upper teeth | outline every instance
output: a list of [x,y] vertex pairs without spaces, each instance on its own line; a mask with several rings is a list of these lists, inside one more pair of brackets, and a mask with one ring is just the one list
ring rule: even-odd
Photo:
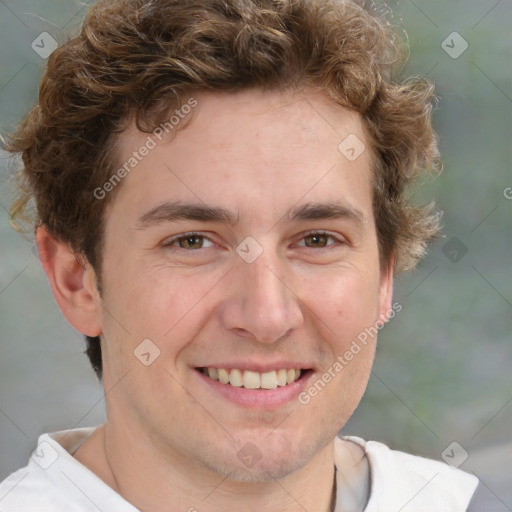
[[279,386],[284,386],[292,383],[298,379],[301,373],[300,369],[282,369],[275,371],[261,373],[253,371],[247,370],[216,368],[208,368],[202,369],[204,373],[214,380],[218,380],[224,384],[229,384],[236,387],[243,387],[247,389],[274,389]]

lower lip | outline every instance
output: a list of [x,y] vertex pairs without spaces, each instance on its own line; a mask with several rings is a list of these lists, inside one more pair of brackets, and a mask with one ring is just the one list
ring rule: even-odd
[[215,393],[240,406],[251,408],[259,408],[266,409],[279,407],[294,400],[298,400],[298,397],[305,387],[312,374],[310,370],[306,371],[298,380],[285,386],[279,387],[269,390],[260,389],[256,390],[246,389],[242,387],[235,387],[228,384],[224,384],[205,375],[199,371],[194,369],[199,378]]

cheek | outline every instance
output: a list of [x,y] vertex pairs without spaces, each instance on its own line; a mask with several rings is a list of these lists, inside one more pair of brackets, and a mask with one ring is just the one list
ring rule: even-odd
[[328,279],[323,279],[325,285],[321,287],[310,288],[309,296],[315,300],[312,308],[318,316],[325,328],[326,337],[337,352],[344,351],[346,346],[362,332],[374,324],[378,311],[378,299],[379,299],[377,274],[344,269],[339,272],[331,274]]
[[328,404],[338,411],[340,424],[346,422],[357,406],[366,388],[374,359],[376,343],[375,332],[373,328],[378,311],[378,284],[377,273],[346,272],[343,276],[331,280],[331,286],[322,301],[322,320],[329,329],[324,329],[325,337],[331,348],[331,360],[326,362],[326,367],[321,370],[325,380],[329,380],[324,397],[323,403]]
[[341,353],[335,362],[322,369],[315,378],[310,381],[309,385],[299,397],[299,401],[308,417],[314,418],[314,430],[321,424],[326,428],[330,427],[334,436],[343,427],[352,415],[359,404],[368,383],[372,366],[375,348],[375,344],[368,344],[361,347],[361,351],[351,357],[350,361],[345,358],[346,351]]
[[125,320],[133,337],[153,339],[162,351],[179,351],[206,322],[212,308],[210,304],[216,286],[222,278],[222,273],[209,271],[202,274],[189,273],[185,270],[162,266],[158,268],[148,267],[142,271],[142,268],[125,270],[132,276],[129,285],[121,284],[116,301],[116,308]]

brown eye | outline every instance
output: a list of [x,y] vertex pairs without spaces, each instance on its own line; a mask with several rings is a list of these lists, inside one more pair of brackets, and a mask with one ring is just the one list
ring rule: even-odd
[[306,247],[319,248],[325,247],[330,244],[328,244],[328,240],[334,237],[324,234],[320,233],[314,233],[316,234],[311,234],[304,237],[305,245]]
[[197,250],[212,247],[214,246],[213,242],[206,236],[199,233],[186,233],[168,240],[168,241],[164,243],[164,247],[171,249],[174,248],[179,248],[189,250]]
[[182,237],[177,240],[179,247],[186,249],[200,249],[203,245],[204,237],[197,235],[189,235],[191,236]]
[[341,237],[339,238],[329,234],[322,231],[314,231],[303,236],[299,244],[302,247],[307,247],[311,249],[336,249],[341,243],[341,245],[345,243],[345,240]]

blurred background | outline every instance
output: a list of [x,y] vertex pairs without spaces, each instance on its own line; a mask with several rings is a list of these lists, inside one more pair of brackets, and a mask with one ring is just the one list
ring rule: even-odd
[[[375,367],[366,395],[342,433],[385,442],[396,449],[447,461],[479,476],[481,484],[469,510],[493,512],[512,511],[512,241],[512,161],[511,145],[512,103],[511,42],[512,4],[511,0],[389,1],[395,23],[407,30],[411,54],[402,76],[423,75],[435,82],[439,101],[434,120],[440,137],[444,171],[439,178],[426,182],[414,195],[420,202],[434,198],[444,213],[444,237],[436,242],[416,271],[397,278],[395,298],[404,308],[381,332]],[[0,149],[0,480],[26,463],[40,433],[102,423],[105,417],[103,392],[84,354],[84,338],[67,325],[56,305],[36,255],[33,242],[10,230],[7,213],[14,193],[10,178],[14,165]],[[0,133],[6,136],[35,103],[44,62],[55,44],[76,31],[87,9],[87,3],[68,0],[1,0],[0,5]]]

